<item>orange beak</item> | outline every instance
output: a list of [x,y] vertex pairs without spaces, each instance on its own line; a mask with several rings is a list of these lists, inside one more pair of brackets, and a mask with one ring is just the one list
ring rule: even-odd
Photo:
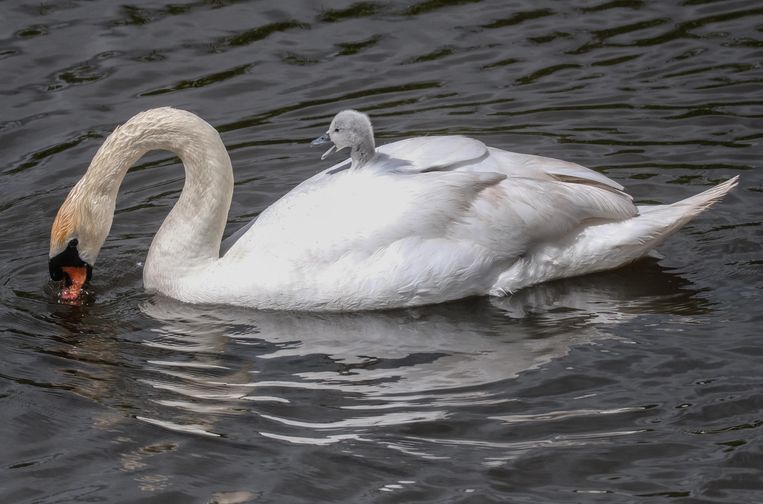
[[64,266],[61,269],[66,276],[65,284],[60,296],[61,299],[70,301],[78,298],[87,279],[87,268],[84,266]]

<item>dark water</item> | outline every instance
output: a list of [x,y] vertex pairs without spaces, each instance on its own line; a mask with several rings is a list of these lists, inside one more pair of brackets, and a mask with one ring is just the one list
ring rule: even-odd
[[[760,144],[763,121],[763,7],[756,1],[589,2],[415,1],[399,2],[140,2],[3,0],[0,4],[0,363],[0,501],[11,503],[108,502],[339,502],[524,503],[603,502],[751,503],[763,501],[763,273],[763,181]],[[381,143],[425,133],[466,133],[497,147],[572,160],[602,171],[626,186],[639,202],[673,202],[739,173],[740,188],[660,247],[665,259],[648,259],[614,272],[539,286],[501,300],[482,299],[391,313],[322,316],[191,306],[143,294],[140,267],[151,238],[182,188],[182,168],[167,153],[149,155],[125,179],[110,239],[102,252],[94,282],[95,304],[79,307],[55,304],[47,278],[48,231],[57,208],[108,132],[140,110],[162,105],[188,108],[219,128],[234,162],[237,184],[228,230],[247,222],[296,183],[328,165],[306,142],[321,133],[334,113],[349,106],[372,113]]]

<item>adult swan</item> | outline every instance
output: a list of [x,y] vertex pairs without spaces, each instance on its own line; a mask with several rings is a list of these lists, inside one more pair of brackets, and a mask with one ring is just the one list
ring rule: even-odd
[[182,193],[152,241],[143,271],[144,288],[190,303],[219,303],[269,309],[348,311],[413,306],[479,295],[503,295],[539,282],[618,267],[641,257],[685,223],[729,192],[737,184],[737,177],[697,195],[670,205],[636,207],[621,185],[600,174],[573,163],[503,151],[462,136],[421,137],[399,141],[374,149],[370,122],[358,112],[343,112],[333,120],[329,134],[338,147],[363,145],[372,151],[348,169],[348,160],[309,178],[268,208],[221,253],[221,241],[232,196],[233,177],[230,159],[216,129],[192,113],[172,108],[157,108],[137,114],[108,137],[96,154],[83,178],[74,186],[58,212],[51,230],[49,265],[52,279],[63,280],[62,298],[75,300],[89,276],[111,227],[118,189],[128,169],[149,150],[169,150],[181,158],[187,176]]

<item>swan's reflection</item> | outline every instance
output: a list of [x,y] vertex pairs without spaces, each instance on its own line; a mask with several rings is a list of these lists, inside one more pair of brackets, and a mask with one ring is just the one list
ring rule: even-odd
[[144,382],[165,393],[155,402],[175,410],[175,414],[140,418],[172,429],[210,434],[220,430],[212,425],[218,415],[239,412],[254,413],[263,423],[261,434],[302,440],[307,433],[322,433],[314,442],[329,442],[370,427],[440,419],[456,408],[513,401],[497,383],[567,354],[574,345],[613,336],[613,325],[655,312],[701,313],[704,302],[684,287],[687,282],[660,269],[653,261],[617,272],[537,286],[505,299],[477,299],[437,306],[389,312],[344,314],[319,314],[264,312],[217,306],[195,306],[156,296],[140,306],[142,311],[160,324],[143,344],[169,351],[167,358],[151,360],[152,376]]

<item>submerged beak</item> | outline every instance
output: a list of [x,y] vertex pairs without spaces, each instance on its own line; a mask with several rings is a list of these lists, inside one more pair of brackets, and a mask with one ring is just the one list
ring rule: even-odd
[[62,287],[59,298],[65,301],[73,301],[79,298],[85,284],[92,276],[92,266],[81,259],[79,255],[78,246],[78,239],[75,238],[70,241],[64,250],[49,260],[49,270],[51,279],[55,281],[62,281]]
[[87,266],[64,266],[60,268],[64,275],[64,287],[61,292],[61,299],[69,301],[77,299],[80,295],[84,285],[88,279],[88,271]]
[[[325,133],[311,142],[311,145],[315,146],[318,145],[323,145],[327,143],[332,143],[328,133]],[[333,152],[336,147],[333,143],[330,148],[321,156],[321,160],[323,160],[329,155]]]

